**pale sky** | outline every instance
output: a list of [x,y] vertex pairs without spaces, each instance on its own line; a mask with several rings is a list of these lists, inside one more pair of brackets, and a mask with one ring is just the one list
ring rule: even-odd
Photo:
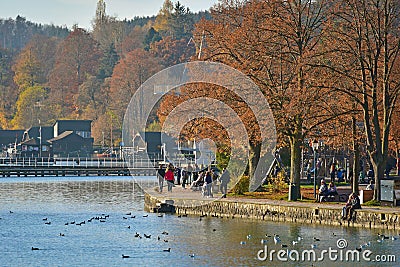
[[[98,0],[0,0],[0,18],[4,19],[11,18],[15,19],[17,15],[23,16],[30,21],[43,24],[52,24],[60,26],[66,26],[70,28],[74,24],[87,29],[91,29],[91,22],[94,17]],[[164,0],[105,0],[106,6],[106,12],[108,15],[115,16],[122,21],[124,18],[131,19],[135,16],[147,16],[156,15],[162,6]],[[202,10],[207,10],[219,0],[179,0],[184,6],[188,7],[194,12]],[[178,0],[173,0],[174,4]]]

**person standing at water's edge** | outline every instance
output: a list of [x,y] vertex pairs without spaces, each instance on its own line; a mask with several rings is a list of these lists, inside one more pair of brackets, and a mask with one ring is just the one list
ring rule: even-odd
[[222,194],[222,198],[226,198],[228,184],[230,181],[230,175],[228,170],[225,170],[220,178],[220,182],[221,182],[220,186],[220,190]]
[[213,182],[212,178],[211,171],[207,171],[205,176],[206,190],[207,197],[213,197],[212,190],[212,182]]
[[157,171],[158,182],[159,188],[159,192],[162,193],[163,187],[164,182],[165,170],[162,165],[159,165],[159,167]]
[[172,192],[172,188],[174,184],[174,173],[173,166],[169,166],[165,174],[165,179],[167,182],[168,188],[168,192]]

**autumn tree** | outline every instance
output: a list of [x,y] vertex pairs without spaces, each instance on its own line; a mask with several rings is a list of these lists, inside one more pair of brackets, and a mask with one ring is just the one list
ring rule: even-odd
[[18,85],[20,93],[28,87],[31,87],[35,85],[42,85],[46,83],[50,72],[54,65],[57,43],[57,39],[38,35],[35,35],[20,53],[17,58],[16,62],[13,66],[14,74],[14,81]]
[[160,61],[148,52],[142,49],[137,49],[130,52],[115,66],[113,74],[111,78],[110,87],[110,96],[112,100],[111,108],[117,116],[122,121],[126,109],[130,100],[133,95],[143,82],[144,82],[150,77],[161,69]]
[[14,81],[18,86],[20,91],[24,91],[26,88],[34,86],[34,85],[43,84],[44,81],[43,76],[40,72],[40,69],[38,61],[35,56],[32,52],[30,48],[26,49],[28,50],[22,51],[17,60],[16,64],[13,69],[15,73],[14,77]]
[[161,34],[162,37],[170,36],[174,39],[183,39],[181,38],[190,39],[193,28],[194,21],[193,16],[189,8],[184,6],[178,0],[175,4],[169,0],[165,0],[162,7],[157,15],[156,20],[154,24],[154,29]]
[[172,17],[173,9],[174,9],[173,2],[170,0],[165,0],[162,7],[158,13],[154,24],[154,27],[157,32],[160,32],[166,35],[169,34],[170,28],[170,22],[172,21]]
[[9,122],[4,111],[5,110],[0,110],[0,128],[1,130],[10,128]]
[[131,51],[135,49],[144,48],[146,43],[145,38],[147,34],[149,29],[145,26],[141,27],[142,26],[137,26],[132,29],[128,36],[126,36],[121,45],[122,55],[124,55]]
[[42,35],[34,35],[30,41],[24,49],[29,49],[35,56],[38,62],[40,69],[40,74],[44,76],[41,79],[48,81],[49,75],[54,66],[56,53],[57,49],[57,45],[61,42],[62,39],[55,37],[50,37]]
[[[0,49],[0,112],[2,112],[5,121],[9,121],[9,120],[12,115],[16,100],[18,96],[18,91],[13,81],[13,72],[11,68],[12,64],[13,57],[11,52],[5,49]],[[5,127],[7,123],[3,123],[3,127]]]
[[47,91],[41,86],[33,86],[27,88],[20,94],[16,103],[16,113],[11,123],[15,129],[26,129],[32,126],[37,125],[41,122],[46,120],[47,113],[40,110],[41,106],[40,103],[44,101],[47,97]]
[[109,120],[106,114],[101,114],[92,124],[92,135],[94,139],[94,143],[100,144],[103,146],[110,145],[111,135]]
[[[178,87],[179,92],[174,90],[163,96],[162,100],[157,108],[157,116],[164,131],[168,131],[168,125],[165,124],[166,119],[175,108],[185,102],[204,97],[220,101],[234,110],[240,119],[247,122],[244,126],[253,140],[261,138],[257,123],[253,113],[243,100],[226,88],[215,85],[200,83],[196,83]],[[208,101],[196,107],[188,106],[189,109],[197,110],[200,113],[204,113],[203,117],[194,119],[186,122],[180,133],[179,140],[184,143],[188,141],[195,142],[193,141],[208,138],[213,140],[217,146],[217,150],[219,154],[225,154],[230,155],[231,149],[230,150],[231,142],[227,131],[218,121],[208,118],[206,115],[214,108]],[[180,120],[185,121],[191,110],[182,109],[177,115],[177,121],[174,121],[172,127],[176,125],[181,125]],[[218,111],[216,106],[213,113],[219,120],[225,115]],[[233,126],[238,122],[234,122],[228,116],[223,119],[229,120]],[[240,177],[232,177],[235,182]],[[149,121],[149,128],[152,121]]]
[[400,2],[390,0],[364,0],[360,1],[344,0],[338,2],[329,30],[330,36],[323,45],[330,50],[330,61],[324,66],[334,73],[339,79],[351,81],[351,86],[334,88],[340,93],[345,93],[354,99],[362,112],[363,123],[368,155],[373,167],[375,175],[375,185],[374,200],[380,200],[380,182],[383,178],[388,154],[389,136],[393,118],[394,108],[400,93],[399,73],[400,67],[400,35],[398,24],[400,17]]
[[110,16],[106,14],[106,4],[104,0],[99,0],[97,4],[96,13],[94,18],[92,22],[93,29],[92,34],[93,38],[100,45],[101,49],[108,49],[112,44],[116,48],[119,54],[121,54],[121,45],[123,41],[127,34],[127,31],[124,22],[120,21],[115,17]]
[[[327,110],[319,99],[330,95],[323,92],[319,84],[327,81],[317,79],[318,70],[312,67],[312,63],[317,59],[316,47],[324,34],[323,25],[324,21],[327,17],[328,7],[324,1],[294,1],[234,1],[221,1],[211,12],[213,18],[210,22],[204,20],[196,26],[195,37],[198,44],[205,35],[207,46],[203,48],[203,55],[202,59],[219,61],[229,65],[241,71],[250,77],[261,87],[273,110],[279,136],[286,139],[291,149],[291,157],[290,180],[294,186],[290,187],[289,199],[296,200],[300,195],[300,181],[301,147],[307,131],[311,131],[316,125],[325,121],[330,114],[320,114],[319,110]],[[254,162],[259,157],[257,153],[259,145],[256,141],[253,145]]]
[[150,50],[156,57],[161,59],[162,65],[167,66],[172,66],[181,63],[189,61],[195,55],[196,51],[194,45],[191,43],[189,43],[184,39],[175,40],[168,36],[161,40],[152,44]]
[[[394,155],[395,154],[398,161],[399,163],[400,153],[400,106],[398,102],[396,105],[395,111],[393,113],[393,124],[391,128],[390,138],[391,146],[390,144],[390,149],[394,151]],[[397,166],[397,175],[400,175],[400,166]]]
[[104,92],[102,89],[103,80],[99,79],[94,76],[89,76],[79,87],[78,92],[75,103],[75,106],[79,108],[79,112],[80,113],[76,114],[78,118],[81,117],[85,119],[96,120],[100,114],[105,111],[104,108],[103,101],[105,98]]
[[74,102],[76,96],[78,92],[78,88],[85,80],[87,76],[93,76],[98,73],[98,69],[100,57],[100,52],[97,44],[84,29],[76,28],[60,45],[57,54],[55,66],[50,76],[49,84],[51,89],[50,97],[53,105],[58,105],[61,109],[60,117],[66,117],[71,111],[75,109]]

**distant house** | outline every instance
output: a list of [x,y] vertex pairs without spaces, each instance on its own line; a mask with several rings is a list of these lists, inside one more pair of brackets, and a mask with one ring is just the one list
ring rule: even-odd
[[11,155],[15,156],[17,153],[17,145],[21,142],[24,132],[24,130],[0,130],[0,147],[4,154],[3,156],[11,156]]
[[94,139],[91,136],[91,120],[57,120],[53,126],[53,131],[54,137],[48,141],[52,147],[52,151],[54,156],[62,157],[67,156],[90,156],[92,152]]
[[87,120],[57,120],[53,126],[53,130],[54,132],[53,136],[56,137],[66,131],[72,131],[76,134],[79,135],[84,138],[91,138],[91,122],[93,121]]
[[0,152],[3,152],[1,156],[34,157],[86,157],[91,156],[93,148],[93,140],[90,120],[59,120],[55,122],[53,126],[35,126],[25,130],[0,130]]
[[84,157],[91,156],[93,148],[93,143],[94,139],[91,136],[91,120],[57,120],[53,126],[35,126],[25,130],[0,130],[0,140],[1,148],[3,152],[3,156],[40,157],[65,157],[69,156],[74,157]]
[[21,142],[24,132],[24,130],[0,130],[0,145],[3,146],[7,146],[11,144],[17,144]]
[[52,152],[54,156],[61,157],[73,156],[80,157],[86,157],[91,155],[93,146],[93,138],[84,138],[73,131],[65,131],[58,136],[48,140],[52,148]]
[[24,132],[20,145],[21,153],[20,151],[22,157],[48,157],[52,156],[51,153],[51,149],[50,144],[47,140],[53,138],[53,127],[43,126],[36,126],[28,129]]

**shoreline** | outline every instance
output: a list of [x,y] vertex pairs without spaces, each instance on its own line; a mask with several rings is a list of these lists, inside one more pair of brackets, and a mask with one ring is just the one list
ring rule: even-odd
[[264,221],[285,222],[319,225],[324,225],[365,228],[374,229],[384,229],[393,230],[400,229],[400,209],[388,207],[363,207],[357,211],[355,222],[349,222],[341,219],[341,212],[344,204],[326,203],[315,203],[293,202],[265,199],[255,199],[230,197],[221,199],[217,197],[209,199],[203,197],[199,194],[188,189],[182,191],[175,187],[172,193],[159,193],[154,189],[146,190],[144,205],[147,212],[170,212],[179,215],[185,215],[183,214],[202,216],[219,217],[246,218]]

